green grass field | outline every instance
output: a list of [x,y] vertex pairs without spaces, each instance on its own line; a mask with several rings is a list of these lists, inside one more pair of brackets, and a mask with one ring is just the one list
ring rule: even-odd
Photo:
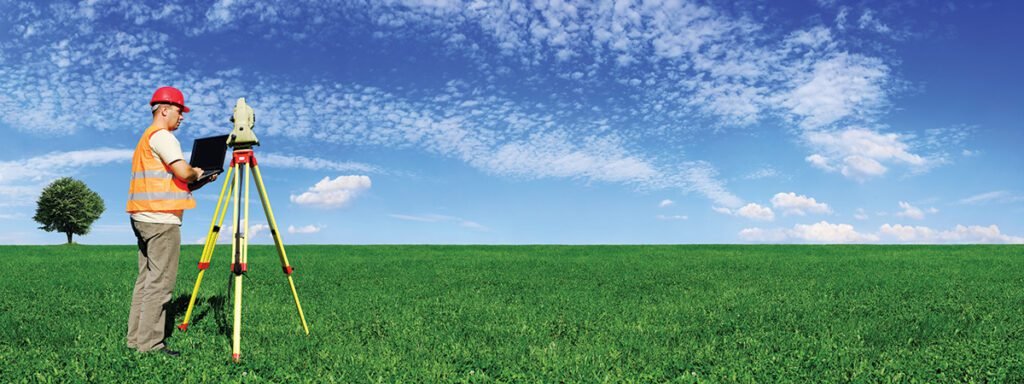
[[[241,364],[230,363],[232,298],[228,294],[228,246],[221,245],[203,283],[189,332],[175,332],[168,343],[183,354],[178,359],[131,351],[123,344],[136,260],[134,246],[0,246],[0,382],[221,382],[225,381],[324,382],[1024,382],[1024,246],[289,246],[288,251],[311,334],[304,336],[273,247],[251,246],[249,272],[245,281]],[[185,246],[173,305],[180,323],[195,279],[200,247]]]

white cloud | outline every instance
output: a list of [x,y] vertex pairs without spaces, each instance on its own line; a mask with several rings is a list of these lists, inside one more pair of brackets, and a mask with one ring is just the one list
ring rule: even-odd
[[813,198],[801,195],[798,195],[793,192],[786,193],[778,193],[770,200],[774,208],[782,210],[784,215],[796,215],[803,216],[809,213],[815,213],[820,214],[831,213],[830,207],[824,203],[819,203]]
[[265,223],[256,224],[250,225],[247,235],[249,239],[254,239],[258,237],[262,234],[266,234],[266,236],[270,236],[270,229],[271,229],[269,225]]
[[706,114],[721,119],[721,124],[728,126],[746,126],[756,123],[761,117],[762,111],[766,108],[767,102],[765,94],[769,92],[767,88],[738,84],[727,83],[723,80],[718,83],[703,83],[696,86],[693,97],[686,101],[688,105],[698,108]]
[[756,228],[746,228],[740,231],[739,234],[740,239],[751,242],[782,242],[788,239],[788,235],[785,229],[764,229],[754,227]]
[[759,220],[770,221],[774,219],[774,213],[770,208],[761,206],[761,205],[754,203],[749,203],[735,211],[735,215],[755,220]]
[[874,12],[867,8],[858,20],[858,25],[861,29],[865,29],[884,34],[891,32],[891,30],[888,26],[884,24],[874,16]]
[[[202,18],[189,15],[202,24],[193,24],[187,27],[186,32],[191,35],[197,35],[205,33],[231,29],[239,24],[258,22],[270,25],[280,24],[286,16],[301,14],[275,2],[263,2],[247,0],[218,0],[207,9],[196,7],[195,12],[204,12]],[[307,2],[303,4],[297,2],[295,6],[310,7],[316,6],[325,7],[330,4],[318,4],[314,2]],[[312,13],[321,17],[325,13]],[[310,10],[314,12],[320,12],[320,10]],[[277,35],[284,32],[276,31]],[[288,35],[294,37],[297,35]]]
[[725,207],[712,206],[712,210],[719,213],[727,215],[734,215],[733,210],[730,209]]
[[36,198],[40,193],[44,185],[40,184],[35,184],[28,186],[12,186],[0,185],[0,207],[9,206],[30,206],[34,204]]
[[879,229],[880,234],[886,237],[894,238],[903,243],[911,242],[933,242],[937,237],[937,233],[930,228],[921,226],[906,226],[898,224],[894,225],[884,224]]
[[0,162],[0,184],[9,183],[21,180],[28,180],[39,181],[70,174],[83,167],[100,166],[116,162],[127,162],[131,160],[134,151],[130,149],[96,148],[98,149],[78,150],[63,152],[52,152],[44,155],[18,160]]
[[582,177],[599,181],[622,182],[638,182],[648,180],[657,175],[651,164],[640,158],[625,153],[620,144],[611,138],[593,139],[579,147],[571,142],[568,133],[556,133],[555,134],[535,135],[521,142],[514,142],[501,145],[492,155],[473,159],[474,162],[482,165],[484,169],[500,174],[519,175],[537,177]]
[[813,154],[805,158],[806,161],[810,163],[814,166],[828,172],[832,172],[836,169],[829,164],[830,160],[827,158],[819,154]]
[[311,170],[321,170],[345,172],[382,173],[380,169],[372,165],[355,162],[342,162],[319,158],[311,158],[298,155],[287,155],[271,153],[260,154],[259,159],[260,164],[272,167],[291,168],[297,168]]
[[[96,148],[98,149],[79,150],[64,152],[54,152],[29,158],[10,161],[0,161],[0,206],[26,206],[34,204],[34,200],[48,181],[61,177],[68,176],[75,177],[83,168],[100,166],[120,162],[130,162],[134,150],[106,148]],[[126,166],[126,180],[128,170]]]
[[125,11],[125,18],[137,25],[143,25],[149,22],[153,22],[162,20],[176,16],[187,12],[184,7],[177,4],[165,4],[161,7],[142,6],[128,7]]
[[874,243],[881,242],[904,243],[935,244],[953,243],[1024,244],[1024,237],[1007,235],[1001,232],[997,225],[983,226],[968,226],[958,225],[950,230],[937,230],[923,226],[910,226],[885,224],[880,227],[877,233],[863,233],[856,231],[853,226],[846,224],[833,224],[825,221],[810,225],[796,224],[792,229],[776,228],[772,229],[746,228],[737,233],[741,240],[752,242],[797,242],[820,243]]
[[837,14],[835,20],[836,27],[841,31],[845,30],[846,26],[847,17],[849,13],[849,8],[842,6]]
[[866,220],[870,217],[869,216],[866,211],[862,208],[858,208],[854,214],[854,218],[858,220]]
[[450,220],[455,218],[449,216],[432,214],[430,215],[416,215],[394,214],[390,214],[389,216],[397,219],[409,221],[428,222],[437,222]]
[[997,191],[992,191],[971,196],[960,200],[959,204],[966,204],[975,205],[993,203],[1009,203],[1021,201],[1024,201],[1024,195],[1017,195],[1005,190],[1001,190]]
[[807,132],[806,137],[808,143],[824,149],[830,153],[840,153],[846,155],[858,155],[875,159],[890,160],[895,160],[914,165],[923,165],[926,161],[921,157],[908,152],[908,145],[903,142],[904,137],[897,134],[883,134],[867,129],[856,127],[851,127],[837,132],[815,131]]
[[997,243],[1024,244],[1024,237],[1002,234],[997,225],[981,226],[974,225],[970,226],[958,225],[953,229],[941,231],[922,226],[910,226],[885,224],[880,227],[879,232],[883,237],[896,240],[903,243]]
[[902,164],[921,169],[931,165],[925,158],[909,152],[909,145],[904,142],[905,137],[897,134],[884,134],[858,127],[852,127],[837,131],[806,131],[803,136],[806,143],[818,153],[808,156],[806,160],[816,167],[830,172],[838,169],[846,177],[860,181],[885,174],[888,169],[882,162]]
[[675,178],[681,178],[672,185],[682,185],[686,191],[697,191],[713,201],[713,203],[727,207],[738,207],[743,204],[743,200],[728,191],[723,182],[717,178],[717,171],[706,162],[692,162],[684,164],[684,168],[674,173],[678,176],[668,177],[670,183]]
[[[951,152],[955,153],[955,148],[961,148],[966,141],[980,129],[978,125],[958,124],[946,127],[925,129],[918,142],[918,147],[940,153]],[[964,149],[967,153],[961,153],[965,156],[977,155],[977,153]]]
[[307,191],[299,195],[291,195],[290,200],[296,204],[305,205],[311,205],[326,208],[337,208],[345,206],[355,198],[370,188],[372,183],[368,176],[351,175],[353,176],[339,176],[333,179],[326,177],[317,183]]
[[780,96],[778,101],[800,120],[801,126],[808,129],[815,129],[826,126],[847,117],[866,117],[874,113],[887,102],[887,93],[882,87],[888,76],[889,68],[879,59],[844,52],[814,64],[811,73],[795,73],[792,82],[792,90],[788,93]]
[[914,206],[906,202],[900,201],[899,206],[903,210],[895,215],[902,217],[906,217],[911,219],[920,220],[924,219],[925,214],[921,209]]
[[[231,6],[236,1],[230,0],[219,0],[206,12],[207,19],[207,23],[212,25],[221,24],[228,24],[233,20],[234,11]],[[244,3],[243,1],[239,1],[239,3]]]
[[805,45],[812,48],[816,48],[833,44],[833,40],[831,32],[828,28],[821,26],[817,26],[809,30],[801,30],[793,32],[787,37],[786,41],[791,44]]
[[479,223],[473,221],[463,220],[459,223],[460,226],[471,229],[479,231],[489,231],[489,228]]
[[673,201],[668,199],[664,199],[659,203],[659,207],[662,208],[664,208],[673,205],[674,203]]
[[295,227],[293,224],[288,227],[288,233],[293,234],[309,234],[316,233],[320,232],[323,228],[323,226],[320,226],[311,224],[299,227]]
[[797,224],[791,229],[778,228],[774,229],[747,228],[740,231],[739,236],[742,240],[754,242],[784,242],[789,241],[815,243],[865,243],[876,242],[880,238],[876,235],[857,232],[850,224],[833,224],[826,221],[822,221],[811,225]]
[[667,221],[684,220],[688,220],[688,216],[684,215],[658,215],[655,217],[659,220]]
[[757,180],[766,178],[770,178],[780,176],[780,174],[775,168],[768,167],[756,171],[743,177],[743,179],[748,180]]
[[873,177],[880,176],[887,172],[887,168],[878,161],[872,158],[854,155],[843,158],[844,164],[841,168],[841,173],[846,177],[858,180],[864,180]]
[[790,234],[791,237],[810,242],[823,243],[856,243],[873,242],[878,240],[878,235],[858,233],[850,224],[833,224],[826,221],[822,221],[818,223],[809,225],[796,224]]

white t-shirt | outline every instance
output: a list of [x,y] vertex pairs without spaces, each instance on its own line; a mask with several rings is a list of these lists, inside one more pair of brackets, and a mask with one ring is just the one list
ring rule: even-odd
[[157,159],[168,165],[177,160],[184,160],[181,148],[180,143],[170,131],[166,130],[159,130],[150,137],[149,143]]
[[[169,164],[175,161],[184,159],[179,142],[173,134],[167,130],[159,130],[150,137],[149,144],[156,158],[165,164]],[[160,212],[137,212],[130,215],[132,219],[140,222],[182,225],[181,219],[183,211],[179,210],[178,211]]]

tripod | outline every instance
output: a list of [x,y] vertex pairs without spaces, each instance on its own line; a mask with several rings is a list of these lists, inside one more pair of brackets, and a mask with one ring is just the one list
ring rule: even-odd
[[[308,336],[309,332],[291,274],[294,270],[289,264],[271,208],[253,150],[249,146],[242,149],[236,147],[232,153],[232,161],[226,175],[198,266],[199,271],[183,323],[177,327],[186,332],[204,272],[208,268],[226,212],[228,203],[233,199],[233,212],[234,234],[232,238],[232,251],[231,270],[234,286],[234,316],[232,340],[232,359],[237,363],[240,357],[242,278],[247,271],[247,260],[249,204],[249,183],[250,169],[255,178],[256,184],[284,272],[287,277],[303,329]],[[244,207],[243,216],[238,216],[241,203],[239,198],[240,184],[244,184]],[[225,195],[230,183],[230,191]]]

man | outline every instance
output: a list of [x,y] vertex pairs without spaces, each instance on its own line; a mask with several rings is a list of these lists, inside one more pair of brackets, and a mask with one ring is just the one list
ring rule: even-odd
[[178,356],[178,352],[168,349],[164,341],[167,310],[175,284],[180,252],[180,229],[184,210],[194,208],[195,204],[187,184],[196,180],[203,174],[201,168],[191,166],[184,160],[180,144],[171,132],[177,130],[183,120],[183,114],[190,111],[180,90],[172,87],[161,87],[154,93],[150,103],[153,117],[152,124],[147,128],[138,142],[132,160],[132,174],[127,205],[138,246],[138,276],[134,287],[128,324],[127,345],[141,352],[158,351],[171,356]]

